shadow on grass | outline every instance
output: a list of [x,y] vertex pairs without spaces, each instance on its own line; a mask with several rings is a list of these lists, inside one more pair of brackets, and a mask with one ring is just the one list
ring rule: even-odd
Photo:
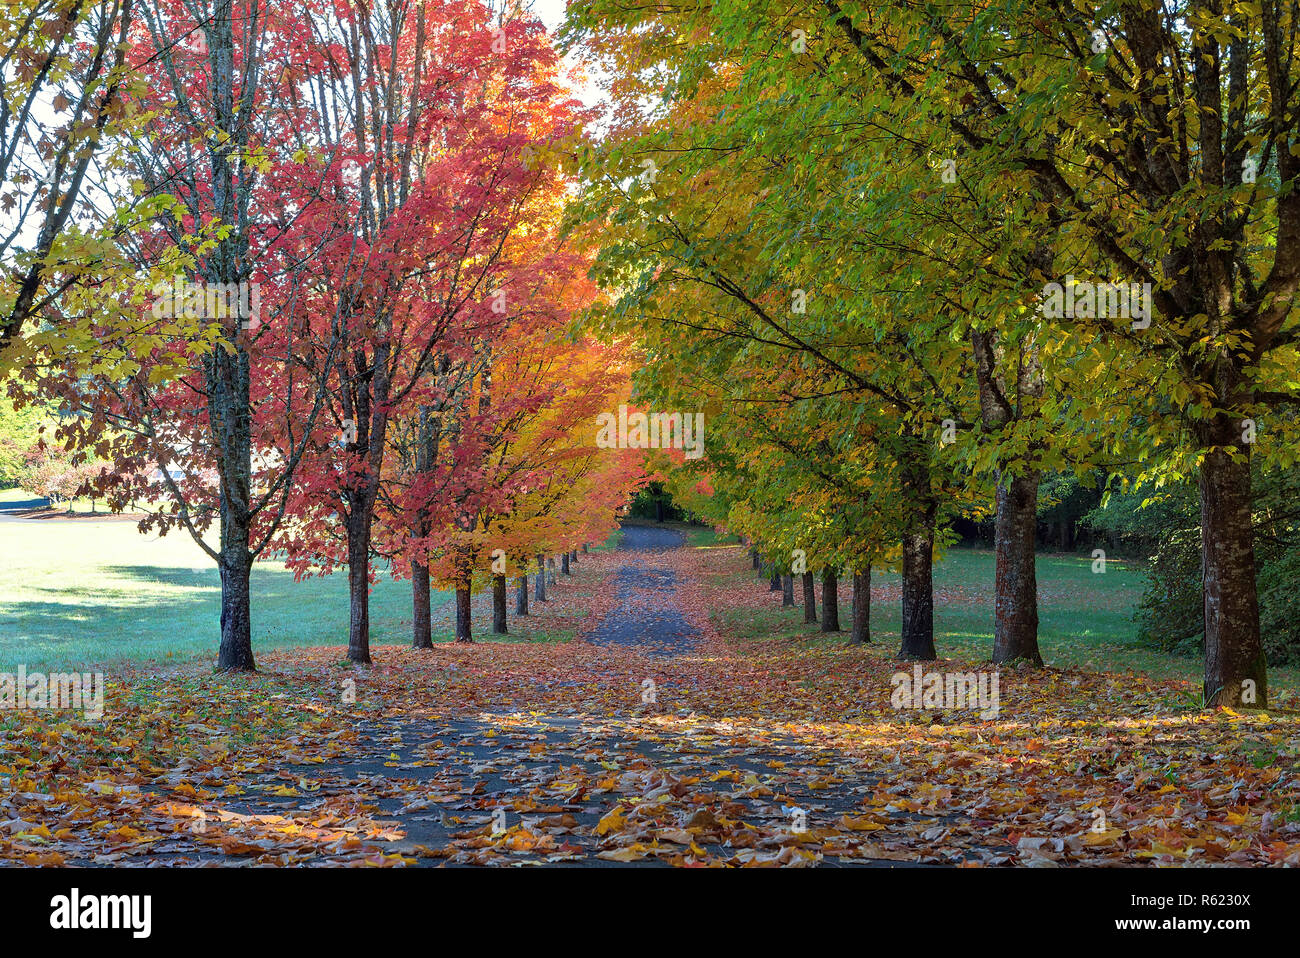
[[[105,568],[95,578],[68,589],[26,588],[24,596],[10,599],[0,608],[0,665],[24,662],[31,666],[165,658],[186,659],[215,654],[220,638],[220,577],[214,565],[197,564],[193,566],[114,565]],[[346,577],[318,577],[297,582],[289,570],[255,565],[251,578],[252,634],[254,650],[314,645],[346,645],[349,607]],[[380,580],[371,592],[371,639],[374,644],[397,644],[409,639],[410,584]],[[435,593],[432,598],[438,605],[450,598],[450,593]]]

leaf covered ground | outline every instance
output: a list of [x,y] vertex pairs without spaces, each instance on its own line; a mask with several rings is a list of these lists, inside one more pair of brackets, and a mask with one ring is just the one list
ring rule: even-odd
[[[912,666],[895,662],[893,635],[861,648],[814,633],[739,639],[718,627],[748,610],[760,617],[778,605],[736,547],[672,548],[671,534],[626,531],[622,550],[585,555],[514,642],[376,649],[372,668],[352,668],[336,648],[309,648],[262,654],[254,676],[225,676],[197,666],[114,674],[99,722],[68,712],[11,712],[0,717],[0,855],[11,864],[197,864],[412,866],[636,863],[679,866],[946,865],[1300,865],[1300,725],[1294,712],[1199,711],[1188,684],[1141,675],[1065,670],[1001,670],[999,714],[990,720],[969,709],[894,708],[891,676]],[[965,657],[924,664],[925,670],[988,671],[987,663]],[[566,631],[578,632],[575,642],[528,641]]]

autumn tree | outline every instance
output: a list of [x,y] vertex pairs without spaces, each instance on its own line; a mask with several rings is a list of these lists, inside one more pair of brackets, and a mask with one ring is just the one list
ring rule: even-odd
[[0,371],[31,358],[30,351],[17,352],[26,325],[42,314],[98,253],[108,249],[127,217],[116,217],[87,234],[74,215],[82,201],[87,174],[109,140],[130,123],[129,99],[122,95],[132,78],[126,61],[127,39],[134,21],[134,0],[17,0],[0,7],[0,63],[5,73],[0,99],[0,295]]

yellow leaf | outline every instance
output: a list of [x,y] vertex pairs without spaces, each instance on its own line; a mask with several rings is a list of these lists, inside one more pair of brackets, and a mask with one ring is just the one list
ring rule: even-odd
[[613,831],[621,829],[625,822],[625,818],[621,808],[617,807],[600,819],[595,828],[595,834],[599,836],[603,836]]

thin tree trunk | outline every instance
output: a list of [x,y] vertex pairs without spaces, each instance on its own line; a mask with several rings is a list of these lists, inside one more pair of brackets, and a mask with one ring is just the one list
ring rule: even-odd
[[537,554],[536,559],[538,568],[536,577],[535,592],[535,596],[537,603],[548,601],[546,597],[546,577],[545,560],[543,554]]
[[507,621],[507,580],[504,572],[493,575],[493,634],[508,634]]
[[761,559],[757,549],[751,549],[750,552],[753,568],[756,570],[761,570]]
[[802,582],[805,624],[814,624],[818,621],[816,611],[815,576],[813,572],[807,571],[802,574]]
[[561,554],[561,573],[567,575],[571,575],[570,566],[570,554],[566,551]]
[[413,615],[413,649],[431,649],[433,646],[431,634],[431,615],[430,580],[428,566],[412,562]]
[[517,587],[516,596],[516,616],[528,616],[528,577],[526,573],[517,577],[516,582]]
[[583,555],[588,554],[589,549],[587,543],[583,543],[582,547],[582,551]]
[[455,639],[456,643],[472,643],[471,622],[472,596],[469,582],[463,580],[457,584],[456,593],[456,616]]
[[1037,640],[1038,620],[1036,578],[1036,550],[1038,473],[1030,472],[998,483],[996,495],[995,544],[996,567],[995,578],[995,624],[993,660],[995,664],[1027,662],[1039,668],[1043,664]]
[[782,576],[782,607],[793,607],[795,603],[794,600],[793,575],[788,573]]
[[870,642],[870,609],[871,567],[868,563],[864,572],[853,572],[853,600],[852,609],[851,644],[865,644]]
[[[1037,639],[1038,626],[1036,572],[1038,473],[1027,469],[1013,478],[998,476],[994,542],[996,559],[993,663],[1027,662],[1038,667],[1043,666]],[[982,424],[986,433],[995,434],[1022,417],[1033,414],[1046,386],[1032,334],[1024,339],[1003,341],[999,349],[998,332],[974,330],[970,333],[979,392]],[[1022,462],[1032,459],[1038,447],[1032,446],[1022,454]],[[932,611],[918,610],[918,616],[932,618]],[[1012,392],[1006,387],[1014,370],[1015,377]],[[930,536],[933,544],[932,522]]]
[[222,572],[221,641],[217,668],[224,671],[254,671],[255,667],[251,644],[251,568],[253,556],[250,548],[252,483],[251,446],[250,361],[246,349],[237,345],[234,352],[219,347],[205,366],[209,395],[209,419],[216,423],[217,451],[224,465],[220,475],[220,565]]
[[771,567],[771,577],[769,591],[780,591],[782,587],[781,579],[781,575],[774,563]]
[[347,516],[347,547],[349,566],[348,576],[350,604],[349,640],[348,659],[359,664],[370,664],[371,660],[369,648],[369,568],[370,534],[369,510],[358,504]]
[[[412,562],[413,599],[413,648],[432,649],[430,582],[428,563]],[[431,470],[437,457],[437,449],[441,441],[441,415],[435,427],[432,408],[422,404],[418,410],[415,462],[416,471],[423,474]],[[430,521],[427,509],[417,505],[411,525],[411,534],[418,540],[424,540],[430,533]]]
[[838,611],[838,585],[836,572],[832,569],[823,569],[822,574],[822,591],[823,609],[821,631],[825,633],[841,632]]

